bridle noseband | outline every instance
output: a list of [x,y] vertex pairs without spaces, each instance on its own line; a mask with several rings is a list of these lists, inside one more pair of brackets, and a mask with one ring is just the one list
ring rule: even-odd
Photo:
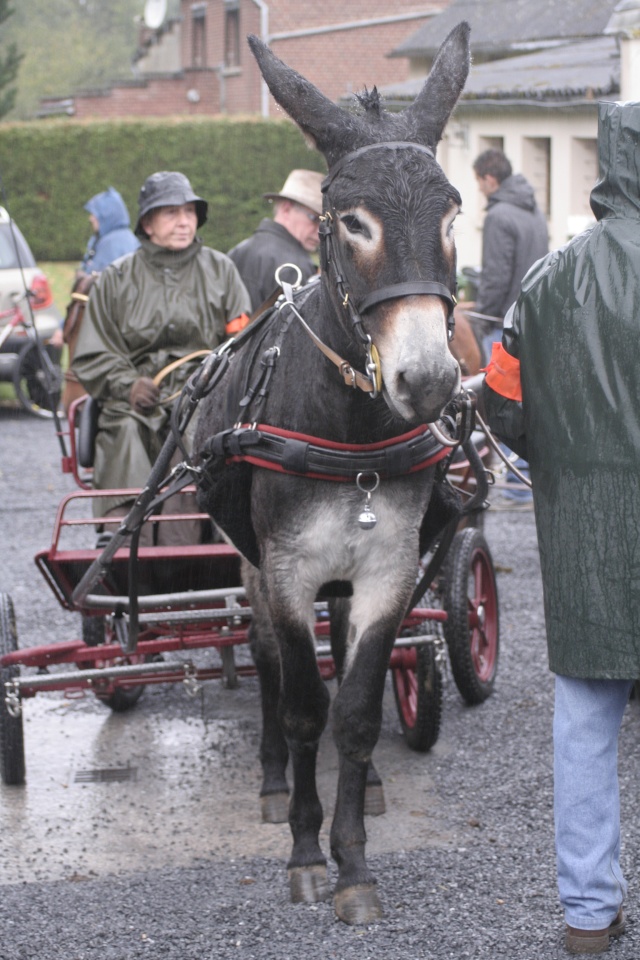
[[389,285],[372,291],[356,303],[347,288],[344,268],[334,236],[334,215],[329,206],[327,192],[333,181],[346,165],[364,154],[376,149],[388,148],[412,149],[425,153],[432,159],[436,159],[433,151],[427,146],[406,141],[387,141],[367,145],[348,153],[333,165],[324,180],[321,187],[324,199],[322,221],[319,230],[321,241],[324,245],[324,258],[329,276],[335,286],[343,306],[348,312],[356,335],[365,348],[367,375],[372,385],[367,390],[372,398],[377,397],[381,387],[380,361],[374,344],[364,328],[362,315],[374,306],[387,300],[416,295],[436,295],[447,303],[447,323],[449,340],[453,337],[455,296],[449,287],[437,281],[411,281]]

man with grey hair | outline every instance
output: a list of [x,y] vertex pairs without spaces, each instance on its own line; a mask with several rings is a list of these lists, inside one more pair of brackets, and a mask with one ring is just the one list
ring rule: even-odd
[[[304,284],[317,273],[317,267],[310,255],[318,249],[320,217],[322,213],[322,199],[321,188],[323,174],[311,170],[297,169],[290,172],[280,193],[265,193],[264,198],[274,202],[274,219],[264,218],[252,236],[246,239],[229,251],[229,256],[236,265],[251,297],[252,310],[256,311],[277,289],[276,271],[282,264],[291,264],[300,270],[300,282]],[[282,270],[280,278],[294,284],[298,276],[295,269]]]

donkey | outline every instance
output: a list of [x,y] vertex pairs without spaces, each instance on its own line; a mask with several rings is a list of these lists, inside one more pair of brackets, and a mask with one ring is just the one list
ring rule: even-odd
[[375,90],[360,97],[360,111],[352,114],[329,101],[316,87],[278,59],[256,36],[248,41],[273,96],[327,160],[321,239],[321,278],[296,291],[287,285],[275,308],[254,321],[229,350],[224,370],[201,406],[194,444],[203,466],[199,502],[245,557],[244,580],[253,613],[251,646],[260,679],[264,726],[261,752],[265,817],[277,820],[269,802],[288,793],[285,768],[290,757],[294,784],[287,812],[294,843],[288,865],[292,901],[313,902],[331,897],[319,836],[323,815],[314,776],[318,743],[329,716],[330,697],[315,660],[314,603],[318,596],[342,596],[333,633],[340,683],[331,709],[332,729],[339,757],[337,798],[329,843],[338,871],[333,908],[346,923],[368,923],[382,915],[375,879],[365,860],[364,812],[368,770],[381,725],[383,692],[391,651],[415,586],[421,525],[429,504],[437,462],[448,453],[427,428],[460,391],[460,367],[449,351],[456,271],[453,225],[462,200],[435,160],[435,149],[464,85],[469,67],[469,25],[461,22],[445,40],[419,98],[401,114],[386,113]]

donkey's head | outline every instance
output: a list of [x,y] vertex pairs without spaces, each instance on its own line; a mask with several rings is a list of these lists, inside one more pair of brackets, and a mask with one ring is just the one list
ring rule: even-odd
[[255,36],[248,41],[274,97],[325,157],[330,170],[324,186],[324,220],[321,228],[323,282],[327,285],[335,310],[353,337],[367,347],[369,337],[379,355],[384,397],[395,415],[412,423],[434,420],[459,388],[460,370],[448,347],[448,323],[452,314],[456,267],[453,223],[462,202],[435,159],[435,149],[464,85],[469,67],[469,25],[462,22],[444,41],[422,91],[414,103],[399,115],[383,111],[376,91],[360,98],[361,112],[355,115],[335,105],[299,74],[284,64]]

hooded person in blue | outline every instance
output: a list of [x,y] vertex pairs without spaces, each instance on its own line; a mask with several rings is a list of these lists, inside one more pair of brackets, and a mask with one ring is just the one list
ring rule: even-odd
[[[106,190],[91,197],[83,207],[88,213],[93,233],[77,272],[66,314],[60,328],[50,341],[53,347],[61,347],[64,341],[68,347],[68,363],[70,367],[74,357],[76,343],[83,317],[85,305],[96,275],[102,272],[109,264],[123,256],[134,251],[140,246],[140,242],[131,229],[129,213],[122,197],[116,189],[110,186]],[[71,369],[66,369],[64,377],[65,381],[61,404],[67,414],[73,401],[85,393]]]
[[116,259],[137,249],[140,244],[130,227],[130,218],[125,204],[119,192],[111,186],[104,191],[95,195],[84,205],[84,209],[89,213],[91,225],[94,233],[89,242],[80,267],[80,272],[88,274],[101,271]]

